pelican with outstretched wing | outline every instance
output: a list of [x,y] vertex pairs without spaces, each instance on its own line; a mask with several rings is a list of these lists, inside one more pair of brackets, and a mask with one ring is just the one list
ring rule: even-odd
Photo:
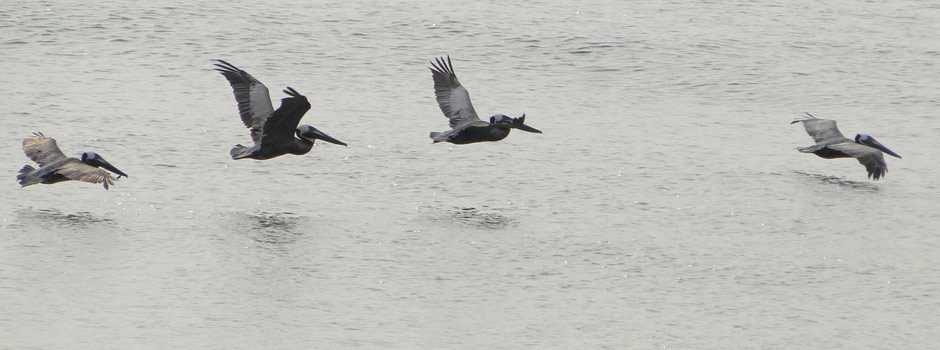
[[819,119],[806,112],[808,118],[793,121],[791,124],[802,123],[807,133],[814,138],[816,144],[811,146],[798,148],[799,152],[815,154],[825,159],[842,158],[854,158],[867,168],[868,176],[874,180],[878,180],[885,175],[888,169],[883,156],[883,152],[900,159],[903,158],[883,145],[870,135],[864,134],[857,134],[854,141],[843,136],[838,129],[835,120]]
[[309,152],[317,139],[339,145],[347,146],[347,144],[329,136],[310,125],[304,124],[298,126],[299,121],[311,107],[306,97],[289,86],[284,91],[289,97],[283,98],[278,109],[274,110],[267,87],[248,73],[223,60],[217,60],[216,68],[228,81],[233,90],[238,107],[241,119],[250,132],[254,144],[251,148],[239,144],[230,150],[230,154],[233,159],[250,158],[260,160],[268,159],[287,154],[302,155]]
[[[80,159],[67,157],[58,147],[56,142],[53,138],[45,137],[42,133],[36,132],[34,136],[23,141],[23,150],[27,157],[41,166],[37,169],[29,165],[25,165],[19,172],[17,179],[21,187],[37,184],[52,184],[65,181],[74,180],[97,184],[102,182],[106,191],[115,179],[122,177],[129,176],[116,168],[95,152],[84,152]],[[117,178],[113,177],[109,172],[103,169],[109,170],[114,173],[118,174]]]
[[456,76],[449,55],[445,60],[442,56],[431,62],[432,67],[430,67],[434,84],[436,98],[442,112],[449,120],[451,130],[440,132],[431,132],[430,137],[434,143],[443,142],[449,142],[455,144],[465,144],[489,141],[498,141],[507,137],[512,128],[534,133],[543,133],[539,130],[525,124],[525,114],[518,118],[514,118],[501,114],[492,115],[489,122],[481,120],[476,113],[471,103],[468,91],[461,85]]

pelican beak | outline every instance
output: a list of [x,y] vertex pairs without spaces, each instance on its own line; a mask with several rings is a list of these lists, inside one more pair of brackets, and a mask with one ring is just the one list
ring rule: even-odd
[[331,137],[324,134],[323,137],[320,137],[321,140],[338,145],[347,146],[349,146],[347,144],[343,142]]
[[307,133],[304,136],[312,140],[319,139],[327,142],[332,143],[337,145],[348,146],[347,144],[332,137],[315,128],[311,127],[311,130]]
[[522,125],[517,126],[517,128],[524,131],[533,133],[537,133],[541,134],[542,132],[539,130],[525,124],[520,124]]
[[516,128],[520,130],[533,133],[537,133],[541,134],[542,132],[539,130],[525,124],[524,125],[525,115],[524,113],[521,117],[514,120],[514,128]]
[[895,157],[901,159],[902,157],[889,149],[885,146],[872,137],[869,137],[866,143],[870,146],[878,149],[885,153]]
[[108,170],[113,173],[118,174],[118,178],[122,177],[130,177],[126,174],[118,169],[101,157],[99,155],[94,161],[94,165]]

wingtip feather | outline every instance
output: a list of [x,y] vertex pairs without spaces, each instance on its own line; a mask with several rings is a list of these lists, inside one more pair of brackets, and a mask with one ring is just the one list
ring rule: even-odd
[[25,165],[24,167],[20,169],[18,174],[17,174],[16,178],[19,184],[23,187],[27,186],[27,178],[28,174],[32,172],[35,168],[29,165]]

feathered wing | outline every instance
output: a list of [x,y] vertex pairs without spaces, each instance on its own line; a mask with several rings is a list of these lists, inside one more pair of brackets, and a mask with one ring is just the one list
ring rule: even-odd
[[40,167],[53,162],[68,158],[58,147],[56,142],[53,138],[46,137],[41,133],[34,133],[35,136],[24,140],[23,143],[23,150],[27,157],[40,165]]
[[233,90],[238,106],[241,119],[246,127],[250,128],[253,141],[256,143],[260,142],[262,131],[262,126],[265,124],[266,120],[274,111],[268,88],[262,83],[245,71],[223,60],[216,60],[221,63],[215,64],[216,68],[228,81]]
[[841,142],[848,139],[838,130],[836,120],[818,119],[809,114],[810,118],[794,121],[793,123],[801,122],[809,135],[814,138],[816,144],[829,144]]
[[280,107],[275,111],[271,115],[266,121],[262,128],[263,134],[261,140],[262,143],[279,143],[293,140],[296,129],[299,122],[311,106],[306,97],[300,94],[295,90],[288,86],[284,93],[290,96],[282,99]]
[[100,183],[104,183],[105,190],[109,188],[109,185],[113,184],[114,177],[105,170],[87,164],[77,159],[69,159],[58,168],[56,172],[72,180],[87,182],[96,184]]
[[877,149],[853,142],[845,142],[827,146],[828,148],[842,152],[858,160],[861,164],[865,166],[868,173],[868,177],[877,180],[884,176],[887,171],[887,166],[881,151]]
[[430,68],[433,78],[436,98],[440,108],[445,116],[449,118],[451,128],[455,128],[466,123],[476,122],[480,120],[472,105],[468,92],[459,82],[454,72],[451,61],[448,55],[446,61],[441,57],[435,59]]

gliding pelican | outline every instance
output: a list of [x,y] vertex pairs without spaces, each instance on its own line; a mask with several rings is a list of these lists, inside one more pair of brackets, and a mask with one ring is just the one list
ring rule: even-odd
[[820,157],[828,159],[839,158],[855,158],[867,169],[868,177],[877,180],[884,176],[887,171],[887,166],[882,153],[883,152],[898,158],[902,158],[869,135],[865,134],[857,134],[854,141],[843,136],[837,128],[836,121],[817,118],[806,112],[808,118],[794,121],[790,124],[803,123],[806,131],[817,142],[813,146],[798,148],[799,152],[815,154]]
[[104,168],[118,174],[117,178],[128,176],[94,152],[83,152],[81,159],[69,158],[58,148],[55,140],[37,132],[34,137],[23,140],[23,150],[27,157],[39,164],[40,168],[36,169],[29,165],[25,165],[19,172],[17,179],[21,187],[37,184],[52,184],[64,181],[73,180],[82,181],[96,184],[101,182],[106,190],[113,184],[114,177],[110,173],[98,167]]

